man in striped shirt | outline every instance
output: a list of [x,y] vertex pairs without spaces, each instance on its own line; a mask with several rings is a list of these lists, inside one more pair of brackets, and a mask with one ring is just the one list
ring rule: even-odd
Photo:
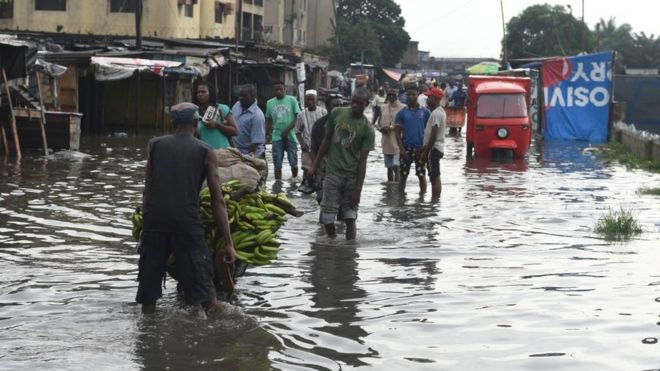
[[314,159],[311,153],[311,135],[315,122],[327,114],[327,112],[325,108],[317,106],[317,92],[314,90],[307,90],[305,94],[305,102],[306,108],[298,114],[295,125],[297,138],[301,145],[302,155],[302,159],[303,179],[305,179],[309,170],[312,167]]

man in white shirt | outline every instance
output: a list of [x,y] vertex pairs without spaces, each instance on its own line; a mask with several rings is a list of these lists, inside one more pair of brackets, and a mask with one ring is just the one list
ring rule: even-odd
[[446,115],[440,103],[444,95],[443,91],[434,87],[428,93],[428,108],[432,111],[424,131],[424,137],[421,158],[427,160],[427,167],[432,189],[432,199],[439,200],[442,189],[440,175],[440,160],[444,155],[444,140],[446,128]]
[[301,145],[302,157],[303,179],[307,178],[307,173],[312,166],[314,159],[311,154],[311,135],[315,122],[328,113],[325,108],[317,106],[317,90],[307,90],[305,93],[305,104],[306,108],[298,114],[295,123],[295,128],[297,139]]
[[422,84],[419,89],[419,93],[418,98],[417,100],[420,106],[420,107],[427,108],[427,102],[428,96],[427,94],[429,90],[428,86],[424,84]]

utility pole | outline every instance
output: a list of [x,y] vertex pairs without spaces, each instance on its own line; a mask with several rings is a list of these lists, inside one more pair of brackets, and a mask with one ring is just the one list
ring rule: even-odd
[[508,59],[507,46],[506,39],[506,35],[505,20],[503,6],[503,0],[500,0],[501,10],[502,21],[503,35],[503,62],[507,63]]
[[143,12],[143,5],[142,0],[135,0],[135,13],[136,35],[136,47],[137,51],[142,49],[142,32],[141,27]]
[[586,52],[585,47],[585,32],[586,26],[584,18],[584,0],[582,0],[582,24],[583,28],[581,33],[582,49],[583,52]]
[[239,42],[242,31],[242,0],[238,0],[237,3],[237,8],[235,18],[235,34],[236,32],[235,39],[235,50],[237,54],[238,52],[239,46]]

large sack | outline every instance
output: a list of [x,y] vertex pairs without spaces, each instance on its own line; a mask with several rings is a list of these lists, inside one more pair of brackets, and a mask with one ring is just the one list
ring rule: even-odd
[[225,148],[221,149],[215,150],[219,165],[220,168],[230,167],[239,163],[243,161],[242,158],[243,156],[238,149],[234,148]]
[[265,161],[259,158],[254,157],[241,154],[239,150],[235,148],[225,148],[216,150],[216,155],[218,159],[219,165],[222,168],[227,167],[231,167],[239,163],[243,163],[248,165],[257,170],[261,176],[265,178],[267,171],[267,165]]
[[240,180],[244,188],[250,191],[256,190],[261,180],[261,174],[253,167],[245,163],[239,163],[230,167],[219,167],[218,170],[219,178],[221,183],[225,183],[232,180]]

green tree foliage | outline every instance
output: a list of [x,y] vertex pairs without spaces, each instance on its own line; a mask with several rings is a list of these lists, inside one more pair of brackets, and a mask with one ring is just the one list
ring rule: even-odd
[[[594,42],[592,32],[579,20],[574,17],[562,5],[552,6],[546,4],[529,6],[520,14],[512,18],[507,25],[506,41],[509,59],[542,57],[568,55],[574,55],[584,51],[593,50]],[[584,49],[582,43],[582,35],[584,35]]]
[[596,50],[602,51],[609,50],[613,50],[617,52],[617,65],[621,68],[660,68],[660,40],[653,35],[648,35],[643,32],[638,33],[634,33],[632,26],[626,23],[619,26],[618,27],[613,17],[606,21],[602,19],[596,24],[594,33],[596,41]]
[[[607,20],[602,19],[597,23],[593,31],[588,29],[582,22],[578,20],[562,6],[551,6],[547,4],[530,6],[517,16],[512,18],[507,25],[507,35],[506,40],[509,59],[559,56],[566,55],[575,55],[581,52],[602,51],[617,51],[617,67],[621,70],[626,67],[631,68],[660,68],[660,39],[642,32],[636,33],[630,24],[617,25],[614,17]],[[583,49],[582,44],[583,34],[585,44]]]
[[345,67],[351,62],[360,61],[364,56],[364,62],[389,66],[393,65],[399,62],[404,53],[410,38],[409,34],[404,29],[405,21],[401,14],[401,8],[392,0],[337,0],[337,33],[326,51],[331,57],[333,64]]

